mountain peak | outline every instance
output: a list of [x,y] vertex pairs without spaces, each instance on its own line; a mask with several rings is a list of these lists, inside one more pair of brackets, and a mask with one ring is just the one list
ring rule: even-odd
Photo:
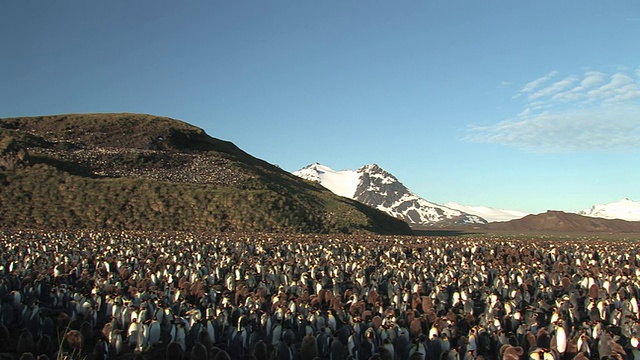
[[395,177],[377,164],[362,165],[357,171],[347,170],[337,171],[325,166],[306,167],[293,173],[293,174],[319,183],[336,194],[353,199],[365,204],[383,211],[395,217],[400,218],[413,225],[458,225],[478,223],[487,223],[484,219],[476,215],[472,215],[434,203],[428,201],[418,196],[408,189]]
[[362,167],[359,168],[363,170],[374,171],[384,171],[384,169],[377,164],[376,163],[372,163],[372,164],[362,166]]

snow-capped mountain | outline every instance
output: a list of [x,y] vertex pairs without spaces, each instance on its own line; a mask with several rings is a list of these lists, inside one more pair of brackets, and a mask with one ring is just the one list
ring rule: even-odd
[[408,189],[394,176],[375,164],[363,166],[356,171],[350,170],[337,171],[318,163],[315,163],[292,173],[295,175],[309,180],[318,182],[336,194],[353,199],[383,211],[395,217],[403,219],[410,224],[421,225],[449,225],[478,224],[487,223],[482,217],[430,202],[418,196]]
[[521,218],[530,214],[525,212],[515,210],[511,210],[497,209],[489,207],[483,206],[468,206],[462,205],[454,202],[450,202],[443,205],[447,206],[446,207],[464,212],[469,214],[476,215],[484,219],[489,222],[499,222],[512,220]]
[[620,219],[630,221],[640,221],[640,202],[633,201],[628,198],[625,198],[620,201],[606,204],[597,204],[588,209],[583,210],[579,212],[580,215],[610,219]]

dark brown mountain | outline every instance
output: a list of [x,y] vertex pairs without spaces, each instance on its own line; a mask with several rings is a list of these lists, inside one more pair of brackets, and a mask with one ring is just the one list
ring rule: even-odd
[[520,219],[513,220],[506,222],[495,222],[480,226],[481,229],[507,231],[533,231],[582,232],[600,232],[623,233],[640,233],[640,222],[627,221],[616,219],[612,220],[608,219],[588,217],[572,213],[568,213],[560,211],[548,211],[544,213],[526,216]]
[[301,179],[271,164],[247,154],[232,143],[210,137],[201,129],[181,121],[158,116],[125,113],[121,114],[78,114],[0,119],[1,166],[0,171],[0,226],[17,228],[218,231],[315,233],[358,232],[409,234],[410,230],[406,223],[355,201],[339,197],[319,185]]

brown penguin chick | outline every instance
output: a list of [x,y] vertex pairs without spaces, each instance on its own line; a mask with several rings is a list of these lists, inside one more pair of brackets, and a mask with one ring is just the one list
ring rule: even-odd
[[430,296],[422,296],[421,304],[423,312],[423,313],[427,313],[430,309],[433,309],[433,304],[432,300]]
[[586,356],[584,352],[580,352],[575,356],[574,356],[572,360],[589,360],[589,357]]
[[103,327],[101,331],[102,334],[105,339],[109,339],[111,332],[112,323],[113,322],[109,321]]
[[27,352],[31,353],[35,352],[35,343],[32,334],[26,329],[22,329],[17,342],[16,348],[16,352],[19,354],[27,353]]
[[412,321],[416,318],[416,314],[417,312],[413,310],[409,309],[408,311],[407,309],[406,316],[407,324],[411,324]]
[[505,353],[507,349],[511,347],[511,345],[509,344],[504,344],[506,345],[502,345],[499,350],[499,358],[501,359],[503,358]]
[[166,359],[170,359],[183,360],[184,358],[184,352],[180,344],[176,342],[172,342],[167,346],[166,351]]
[[193,347],[191,351],[190,357],[190,360],[208,360],[208,352],[206,348],[203,344],[198,342]]
[[411,308],[415,310],[417,310],[421,307],[424,312],[424,308],[422,308],[422,301],[420,297],[417,293],[414,293],[411,300],[412,305]]
[[446,315],[446,319],[452,322],[455,322],[457,319],[455,313],[450,309],[447,313]]
[[418,337],[421,333],[422,335],[422,324],[420,318],[416,318],[411,321],[410,326],[410,335],[412,339]]
[[536,347],[537,345],[537,340],[535,335],[530,331],[528,331],[525,336],[525,341],[523,345],[524,345],[525,349],[532,349]]
[[334,296],[336,297],[332,298],[331,304],[330,306],[333,310],[338,311],[342,311],[344,308],[344,306],[340,297],[338,296]]
[[511,346],[506,349],[505,350],[504,355],[505,359],[507,357],[511,357],[520,358],[524,354],[524,350],[522,347],[518,346]]
[[521,358],[513,354],[507,354],[501,359],[504,360],[518,360]]
[[435,309],[431,308],[426,314],[427,321],[430,323],[435,323],[438,318],[436,313]]
[[626,353],[623,346],[618,343],[618,342],[611,340],[611,351],[622,356],[626,355]]
[[379,315],[375,315],[372,320],[373,326],[374,324],[374,329],[379,329],[382,325],[382,319]]
[[333,301],[335,297],[332,291],[330,290],[326,290],[325,293],[324,298],[327,304],[332,304]]
[[317,342],[315,338],[313,337],[312,333],[307,333],[302,340],[300,351],[300,359],[312,359],[318,355],[318,351]]
[[379,301],[380,297],[376,290],[375,289],[371,289],[369,292],[368,297],[367,295],[368,302],[370,305],[374,305]]
[[72,351],[79,353],[83,350],[82,349],[84,342],[84,338],[81,332],[77,330],[69,330],[65,335],[65,340],[68,345]]
[[598,299],[599,295],[599,290],[600,290],[598,285],[594,283],[594,284],[591,285],[588,291],[589,297],[589,298],[594,300]]

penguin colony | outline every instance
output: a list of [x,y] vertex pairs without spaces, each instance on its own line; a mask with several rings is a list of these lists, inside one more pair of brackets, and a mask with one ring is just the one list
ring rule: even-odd
[[462,237],[454,238],[392,237],[357,235],[298,235],[80,232],[48,233],[25,231],[0,231],[0,359],[277,359],[475,360],[542,360],[597,359],[640,360],[638,297],[640,293],[640,254],[636,242],[628,241],[569,240],[565,241]]

